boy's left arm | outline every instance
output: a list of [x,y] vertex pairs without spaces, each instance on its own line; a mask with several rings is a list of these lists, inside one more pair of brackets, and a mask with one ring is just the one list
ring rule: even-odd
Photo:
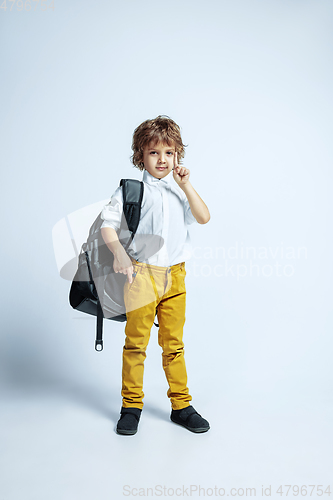
[[189,181],[190,171],[184,167],[177,165],[177,152],[175,155],[173,174],[175,180],[179,186],[184,192],[189,202],[190,207],[193,215],[199,224],[206,224],[210,219],[210,214],[208,208],[201,198],[195,190],[192,185]]

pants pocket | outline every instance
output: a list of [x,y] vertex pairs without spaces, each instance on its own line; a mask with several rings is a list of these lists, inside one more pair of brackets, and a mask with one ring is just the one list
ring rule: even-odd
[[178,277],[178,286],[179,292],[186,292],[185,281],[186,274],[185,265],[182,265],[179,272]]
[[129,292],[133,287],[137,280],[137,277],[138,273],[136,269],[135,268],[132,274],[132,283],[129,282],[128,278],[127,276],[124,289],[124,293],[129,293]]

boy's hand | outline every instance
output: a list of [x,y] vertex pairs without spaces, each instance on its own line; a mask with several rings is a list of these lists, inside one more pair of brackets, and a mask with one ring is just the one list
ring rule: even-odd
[[133,271],[133,267],[131,259],[129,257],[123,248],[122,246],[118,252],[114,254],[114,261],[113,266],[115,273],[119,273],[126,274],[128,278],[129,283],[132,283],[133,279],[132,277]]
[[190,174],[190,170],[178,165],[177,152],[175,152],[174,159],[174,161],[173,176],[178,185],[181,187],[185,185],[188,182]]

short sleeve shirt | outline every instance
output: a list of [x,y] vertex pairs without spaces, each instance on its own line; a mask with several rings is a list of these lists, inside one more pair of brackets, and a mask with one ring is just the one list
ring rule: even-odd
[[[144,170],[143,176],[144,190],[140,220],[134,240],[128,250],[128,254],[136,260],[150,264],[165,267],[180,263],[190,258],[192,251],[192,247],[188,230],[188,226],[196,221],[192,213],[189,203],[185,194],[175,181],[172,172],[162,179],[158,179],[151,175],[148,171]],[[121,223],[123,204],[122,187],[118,187],[112,196],[110,201],[103,209],[101,215],[104,222],[101,227],[111,227],[118,231]]]

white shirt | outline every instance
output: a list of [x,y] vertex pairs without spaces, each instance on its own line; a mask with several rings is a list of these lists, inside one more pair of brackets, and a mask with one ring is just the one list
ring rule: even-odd
[[[143,174],[144,190],[140,221],[134,239],[127,251],[130,256],[140,262],[145,262],[152,265],[167,267],[183,262],[191,256],[192,248],[187,226],[196,221],[191,211],[189,203],[185,194],[175,181],[171,172],[162,179],[157,179],[145,169]],[[118,231],[121,223],[123,204],[122,188],[120,185],[111,197],[111,201],[103,208],[101,216],[104,221],[101,227],[110,227]]]

